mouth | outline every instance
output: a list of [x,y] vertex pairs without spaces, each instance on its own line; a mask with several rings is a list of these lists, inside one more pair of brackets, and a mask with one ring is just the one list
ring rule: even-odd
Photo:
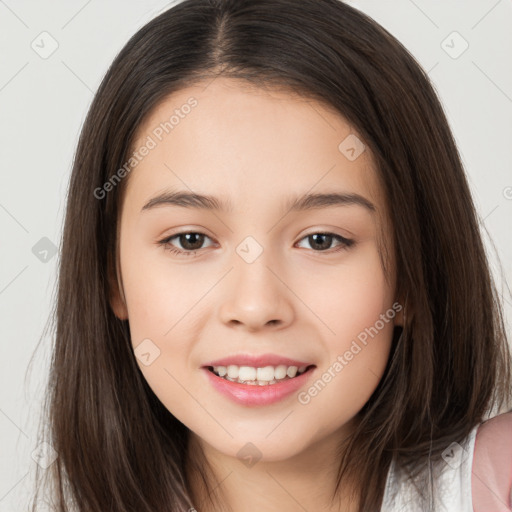
[[231,365],[226,366],[218,365],[207,365],[202,368],[207,381],[215,390],[235,403],[247,407],[269,406],[290,397],[309,382],[314,376],[316,364],[298,366],[294,365],[262,366],[255,367]]
[[206,369],[218,377],[227,381],[239,384],[251,386],[272,386],[286,381],[295,379],[315,368],[315,364],[299,366],[291,365],[285,365],[257,367],[232,365],[224,366],[205,366]]

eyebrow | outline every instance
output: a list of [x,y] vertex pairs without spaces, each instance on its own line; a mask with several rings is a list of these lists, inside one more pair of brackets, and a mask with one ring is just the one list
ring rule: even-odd
[[[292,196],[285,202],[284,211],[303,211],[326,208],[337,206],[346,206],[357,205],[363,207],[372,213],[377,209],[369,200],[359,194],[351,193],[307,193],[300,196]],[[144,211],[163,206],[173,206],[223,212],[233,212],[233,207],[231,202],[217,197],[185,191],[166,191],[148,201],[143,207],[141,211]]]

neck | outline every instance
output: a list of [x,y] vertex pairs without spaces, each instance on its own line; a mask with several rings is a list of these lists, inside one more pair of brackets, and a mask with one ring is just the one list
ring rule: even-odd
[[[243,463],[240,459],[232,457],[220,452],[191,432],[189,440],[188,457],[186,472],[193,499],[197,512],[230,512],[239,511],[250,512],[294,510],[322,510],[328,512],[357,512],[357,501],[354,496],[350,501],[350,494],[354,489],[354,483],[348,483],[346,478],[342,481],[337,494],[334,496],[338,472],[341,434],[337,431],[289,459],[276,461],[267,461],[263,458],[253,465]],[[346,436],[347,428],[345,425],[341,439]],[[205,482],[198,468],[203,471]]]

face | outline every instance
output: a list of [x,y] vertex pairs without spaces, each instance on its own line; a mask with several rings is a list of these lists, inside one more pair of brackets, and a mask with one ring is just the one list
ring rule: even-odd
[[[147,382],[166,408],[195,434],[205,447],[227,456],[240,457],[248,450],[267,461],[289,459],[327,439],[341,435],[374,391],[384,371],[389,354],[393,328],[401,319],[396,300],[394,265],[384,274],[378,244],[390,241],[385,202],[370,155],[358,141],[356,133],[342,116],[318,103],[281,92],[267,92],[220,77],[205,88],[204,83],[172,94],[155,109],[138,131],[133,151],[138,151],[136,166],[130,171],[120,216],[119,245],[120,293],[111,302],[117,317],[128,320],[137,362]],[[179,193],[210,196],[210,201],[187,198]],[[212,374],[210,366],[234,380]]]

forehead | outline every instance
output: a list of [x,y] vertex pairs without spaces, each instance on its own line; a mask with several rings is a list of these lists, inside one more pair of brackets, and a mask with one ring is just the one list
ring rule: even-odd
[[149,195],[167,188],[179,188],[231,199],[229,203],[247,208],[274,200],[281,201],[283,195],[326,192],[333,189],[365,195],[380,211],[384,207],[377,176],[369,149],[365,148],[358,133],[341,115],[324,104],[281,90],[261,89],[241,81],[221,77],[212,81],[197,84],[175,92],[165,98],[150,114],[139,128],[132,146],[132,152],[147,145],[152,147],[129,174],[127,194],[142,201]]

